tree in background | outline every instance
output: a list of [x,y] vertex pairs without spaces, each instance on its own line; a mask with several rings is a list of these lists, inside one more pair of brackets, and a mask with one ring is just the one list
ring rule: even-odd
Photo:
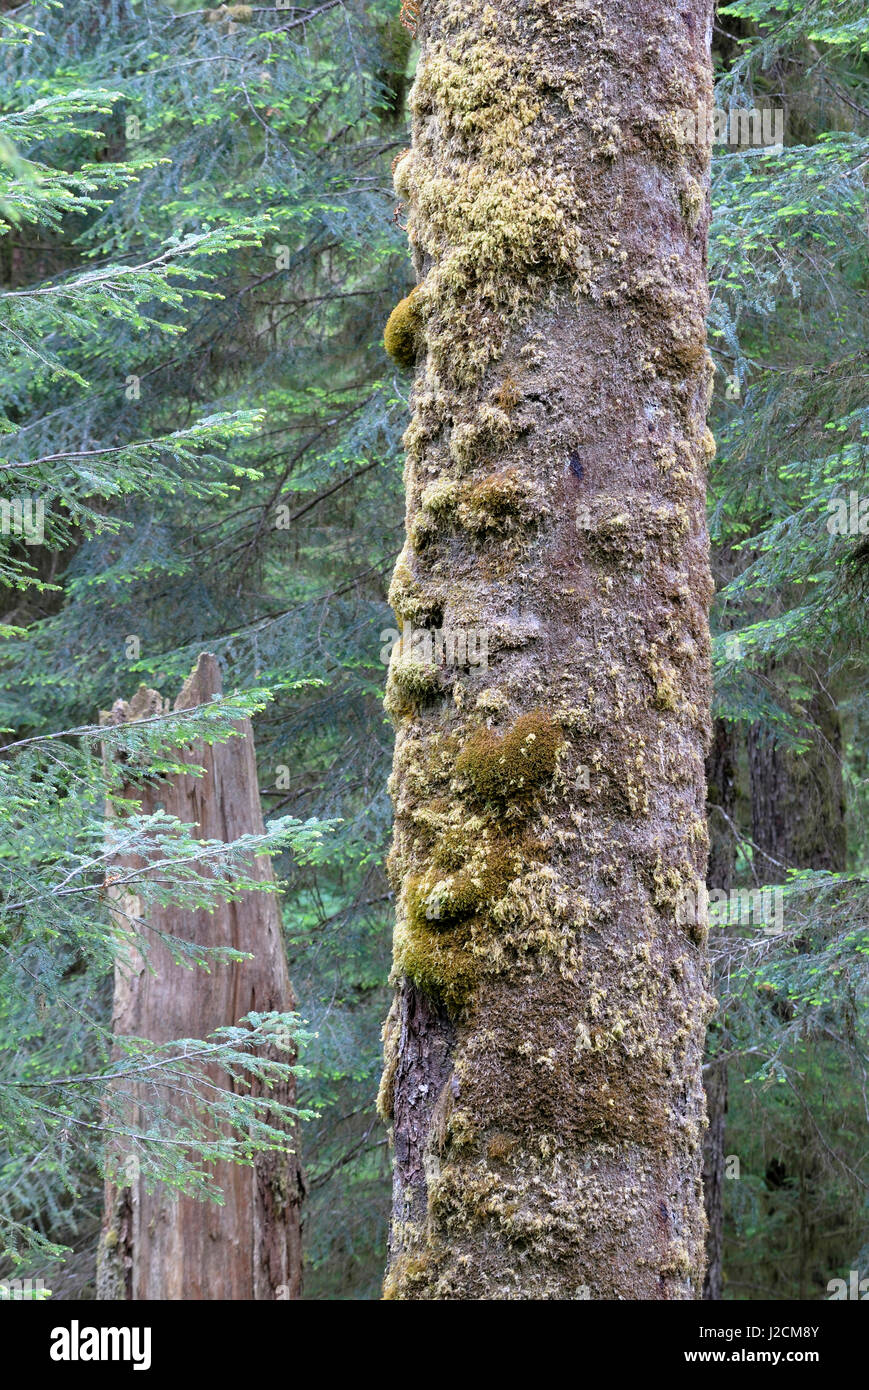
[[[105,1211],[99,1250],[97,1285],[99,1297],[113,1299],[298,1299],[302,1279],[301,1208],[304,1188],[295,1115],[295,1079],[290,1069],[274,1074],[275,1051],[250,1061],[251,1080],[208,1062],[209,1045],[185,1043],[177,1049],[181,1066],[189,1056],[206,1062],[200,1085],[166,1087],[148,1076],[138,1081],[123,1066],[131,1038],[165,1046],[180,1037],[217,1037],[241,1018],[283,1016],[296,1010],[287,968],[277,890],[270,861],[261,855],[251,865],[266,891],[246,894],[211,911],[185,910],[179,893],[151,907],[147,920],[148,956],[134,947],[118,955],[115,968],[112,1026],[123,1076],[113,1078],[106,1098],[109,1135],[117,1112],[127,1133],[153,1132],[155,1114],[163,1113],[167,1143],[177,1141],[197,1119],[205,1098],[217,1101],[224,1090],[229,1107],[242,1091],[249,1118],[252,1163],[246,1167],[223,1160],[207,1167],[207,1182],[222,1195],[220,1205],[182,1197],[144,1182],[137,1153],[142,1141],[110,1137]],[[196,771],[137,787],[135,769],[127,769],[129,792],[143,812],[194,824],[199,837],[213,845],[264,836],[251,724],[248,719],[236,727],[236,737],[213,748],[196,747],[178,757]],[[136,890],[144,866],[138,856],[120,853],[112,861],[109,892],[120,942],[130,936],[130,924],[144,921]],[[221,692],[221,675],[213,656],[203,654],[173,705],[176,711],[207,705]],[[169,708],[158,693],[142,686],[131,702],[117,700],[102,722],[112,725],[158,716]],[[207,978],[183,968],[171,938],[219,951],[230,958],[212,967]]]

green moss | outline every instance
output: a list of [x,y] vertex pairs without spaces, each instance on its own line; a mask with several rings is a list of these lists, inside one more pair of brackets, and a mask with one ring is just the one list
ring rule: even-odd
[[508,705],[508,697],[504,691],[496,687],[486,687],[478,693],[475,703],[475,709],[486,715],[501,713]]
[[455,509],[460,495],[459,483],[449,478],[440,478],[425,489],[421,499],[421,507],[433,516],[445,516]]
[[393,1263],[385,1279],[383,1289],[383,1301],[402,1300],[413,1297],[416,1289],[428,1284],[432,1277],[432,1259],[424,1253],[416,1255],[401,1255]]
[[402,655],[392,662],[392,677],[405,694],[416,700],[422,700],[436,693],[440,688],[438,667],[433,663],[420,660],[411,655]]
[[432,868],[424,874],[411,879],[408,887],[407,902],[408,920],[412,927],[433,931],[444,930],[480,912],[503,896],[509,884],[522,867],[516,851],[497,846],[467,858],[467,850],[457,841],[440,848]]
[[652,659],[648,664],[649,674],[654,683],[655,691],[653,702],[655,707],[660,710],[669,712],[677,709],[679,701],[679,695],[677,681],[677,672],[670,664]]
[[679,199],[681,208],[687,224],[692,229],[696,226],[706,205],[706,195],[702,186],[692,176],[685,174],[683,183],[679,190]]
[[496,403],[482,405],[476,410],[474,418],[454,423],[449,448],[451,460],[463,471],[480,463],[487,455],[500,448],[517,433],[509,411]]
[[388,602],[400,620],[424,625],[433,605],[426,602],[422,589],[413,574],[407,558],[408,547],[405,547],[396,564],[393,574],[388,595]]
[[460,753],[456,765],[458,772],[468,777],[477,795],[485,800],[496,801],[510,800],[534,792],[552,779],[555,772],[558,751],[564,740],[560,729],[546,712],[535,710],[520,716],[510,730],[503,734],[487,729],[482,729],[473,734]]
[[407,976],[423,991],[442,1002],[451,1013],[457,1013],[465,1006],[479,977],[481,962],[473,947],[473,933],[468,929],[459,929],[453,933],[434,933],[427,928],[404,922],[397,925],[395,936],[395,974]]
[[392,162],[392,170],[393,184],[396,194],[406,201],[410,196],[410,188],[409,179],[412,168],[412,151],[408,148],[401,151]]
[[413,291],[396,305],[389,317],[385,328],[383,341],[385,349],[397,364],[404,368],[411,368],[415,365],[422,329],[422,320],[420,311],[419,294],[421,287],[417,286]]
[[409,526],[409,543],[412,549],[422,553],[444,529],[459,527],[475,538],[489,532],[504,536],[538,522],[545,505],[521,478],[514,468],[502,472],[490,474],[474,483],[460,482],[449,476],[441,478],[427,486],[421,497],[419,507]]
[[576,220],[585,205],[570,182],[556,178],[536,156],[546,99],[556,77],[536,70],[533,58],[496,38],[463,32],[454,36],[431,39],[419,68],[410,102],[417,120],[425,130],[432,114],[453,157],[433,162],[427,138],[421,138],[415,151],[409,229],[412,242],[436,261],[430,274],[432,315],[429,325],[429,348],[440,371],[458,383],[471,384],[499,354],[510,323],[556,278],[566,277],[578,293],[590,289],[592,261]]
[[480,533],[487,531],[499,532],[511,529],[515,522],[529,515],[527,488],[516,471],[511,469],[501,473],[492,474],[479,481],[468,490],[459,507],[459,518],[467,530]]
[[472,1113],[466,1109],[456,1108],[450,1114],[445,1129],[445,1139],[453,1151],[470,1151],[477,1147],[479,1136],[479,1128],[473,1117]]
[[701,444],[702,452],[704,460],[707,466],[714,460],[717,452],[716,442],[714,436],[710,430],[706,428],[703,434]]
[[510,840],[498,832],[494,836],[477,817],[466,818],[461,827],[451,826],[439,834],[425,871],[410,874],[395,937],[395,968],[456,1013],[464,1007],[482,975],[502,968],[514,918],[521,915],[520,886],[523,874],[533,862],[546,854],[545,846],[525,833]]
[[381,1033],[383,1048],[384,1067],[378,1092],[376,1105],[378,1113],[386,1126],[391,1125],[394,1117],[394,1105],[395,1083],[398,1065],[398,1051],[400,1032],[400,1013],[397,995],[393,1000]]
[[440,693],[442,689],[438,667],[432,662],[423,661],[410,654],[400,654],[392,658],[387,679],[385,708],[393,717],[411,712],[417,706]]

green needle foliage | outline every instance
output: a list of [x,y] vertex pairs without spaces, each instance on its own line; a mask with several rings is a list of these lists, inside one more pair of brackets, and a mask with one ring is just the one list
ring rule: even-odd
[[[219,1157],[241,1162],[285,1142],[280,1122],[309,1112],[280,1107],[269,1093],[276,1080],[299,1071],[289,1060],[264,1060],[258,1050],[277,1044],[286,1056],[305,1037],[296,1015],[253,1015],[203,1041],[186,1039],[157,1047],[145,1040],[112,1038],[109,987],[114,961],[134,945],[148,961],[150,904],[207,909],[262,886],[251,867],[255,855],[289,850],[302,862],[317,859],[325,824],[283,816],[230,844],[201,841],[189,827],[162,813],[143,815],[129,795],[130,783],[180,772],[179,748],[236,737],[236,722],[264,710],[272,694],[263,688],[215,700],[202,708],[116,727],[47,728],[28,696],[29,642],[38,630],[29,591],[43,604],[63,589],[42,573],[41,557],[79,551],[95,537],[118,536],[134,526],[129,513],[171,498],[190,506],[233,496],[251,468],[225,458],[228,447],[258,429],[262,415],[249,410],[207,412],[176,427],[137,436],[122,424],[101,442],[93,432],[100,392],[91,386],[109,332],[176,338],[192,305],[212,298],[210,261],[259,242],[260,223],[202,230],[144,256],[56,272],[24,286],[9,269],[0,299],[0,340],[9,386],[1,419],[0,483],[5,493],[39,506],[39,535],[10,510],[0,540],[0,585],[29,621],[4,622],[4,746],[0,751],[0,1057],[0,1228],[7,1262],[61,1253],[53,1234],[74,1234],[82,1189],[97,1191],[106,1137],[122,1138],[146,1176],[193,1195],[216,1197],[205,1166]],[[111,114],[118,95],[84,88],[48,96],[0,116],[0,235],[63,238],[67,223],[91,219],[154,165],[152,161],[82,162],[81,152],[103,139],[97,120]],[[171,1104],[155,1104],[146,1133],[131,1130],[122,1105],[122,1080],[151,1083]],[[209,950],[160,934],[180,967],[210,969],[239,953]],[[134,891],[142,912],[118,935],[118,902],[109,913],[107,883]],[[216,1062],[237,1084],[231,1093],[206,1085],[205,1066]],[[34,36],[3,18],[3,37],[28,46]],[[45,421],[48,402],[60,400],[68,422]],[[130,577],[116,572],[92,577],[107,588]],[[113,864],[134,855],[138,868],[112,872]],[[250,1095],[251,1081],[263,1083],[265,1095]]]
[[711,475],[710,520],[720,578],[713,614],[717,712],[740,742],[746,731],[804,759],[818,759],[830,736],[813,719],[813,693],[820,688],[834,700],[840,728],[849,816],[847,872],[831,873],[798,865],[771,866],[745,832],[737,852],[737,881],[782,886],[784,930],[775,935],[732,925],[714,937],[721,1015],[712,1035],[712,1054],[730,1058],[730,1096],[726,1148],[741,1161],[740,1182],[726,1182],[725,1296],[743,1298],[825,1297],[829,1279],[866,1265],[865,1231],[869,1177],[865,1153],[869,915],[866,826],[866,633],[863,615],[867,550],[865,531],[836,525],[840,500],[869,496],[866,315],[869,262],[866,237],[866,171],[869,154],[869,28],[863,4],[740,0],[718,9],[719,106],[783,108],[786,133],[784,149],[720,149],[713,162],[710,343],[719,372],[712,424],[720,450]]
[[[333,827],[314,856],[292,835],[280,863],[291,972],[309,1030],[298,1103],[318,1115],[303,1132],[309,1197],[308,1296],[377,1296],[389,1198],[387,1146],[374,1110],[389,958],[390,900],[381,864],[390,823],[386,786],[392,739],[382,711],[381,631],[393,621],[384,597],[403,519],[400,449],[408,389],[381,349],[383,322],[410,282],[405,235],[394,223],[388,164],[407,141],[401,108],[410,64],[410,38],[397,22],[399,3],[261,7],[242,19],[196,5],[83,0],[74,4],[27,4],[14,17],[39,35],[9,48],[1,112],[14,122],[22,110],[84,92],[95,105],[17,147],[17,157],[44,165],[77,204],[52,223],[13,225],[1,279],[9,293],[56,286],[58,293],[10,300],[7,311],[57,316],[24,340],[47,360],[33,362],[24,344],[10,350],[7,457],[47,500],[45,545],[10,544],[7,562],[31,582],[11,600],[0,672],[2,720],[16,738],[91,723],[96,710],[145,682],[164,690],[177,688],[204,646],[217,655],[232,686],[272,693],[255,722],[265,814],[288,826],[323,820]],[[14,1190],[17,1212],[40,1213],[45,1229],[85,1232],[99,1197],[93,1171],[79,1156],[75,1196],[38,1161]],[[104,1025],[107,996],[75,974],[67,981]],[[69,1041],[84,1051],[89,1023]]]

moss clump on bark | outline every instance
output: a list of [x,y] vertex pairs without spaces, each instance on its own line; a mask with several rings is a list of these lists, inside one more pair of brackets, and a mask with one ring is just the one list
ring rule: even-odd
[[448,478],[441,478],[426,488],[421,499],[421,509],[435,517],[445,516],[453,512],[458,504],[461,494],[460,486],[455,480]]
[[449,447],[450,457],[460,471],[466,471],[494,452],[498,451],[516,435],[517,428],[508,411],[496,402],[492,404],[485,404],[476,408],[472,419],[454,423]]
[[419,348],[422,326],[419,291],[421,287],[417,286],[411,293],[400,301],[391,312],[384,331],[384,347],[387,352],[400,367],[408,369],[414,366]]
[[499,473],[494,473],[485,477],[471,487],[460,505],[459,516],[467,530],[477,533],[506,531],[513,528],[518,520],[529,519],[531,512],[528,486],[521,480],[515,468]]
[[411,149],[405,149],[396,156],[392,164],[392,170],[393,186],[397,195],[406,200],[410,195],[409,179],[412,168],[412,153]]
[[464,857],[461,848],[451,853],[449,847],[436,855],[434,866],[426,873],[411,880],[408,888],[407,903],[408,920],[412,927],[444,930],[478,913],[501,898],[521,867],[521,860],[516,852],[502,846],[496,846],[481,853],[472,854],[465,865],[458,867],[455,861]]
[[441,692],[440,672],[434,663],[421,660],[411,654],[394,655],[391,661],[387,683],[385,707],[390,714],[397,715],[405,714]]
[[562,731],[545,711],[535,710],[519,716],[512,728],[502,734],[488,729],[481,729],[471,736],[457,759],[457,771],[468,777],[477,795],[486,801],[503,801],[532,793],[551,780],[555,773],[558,752],[564,741]]
[[679,202],[688,227],[693,230],[705,208],[707,195],[704,187],[695,179],[686,173],[684,177],[684,181],[679,190]]
[[465,1006],[479,977],[481,961],[473,948],[473,931],[469,925],[450,933],[431,932],[428,922],[424,928],[406,921],[397,924],[394,944],[396,969],[433,998],[441,1001],[451,1014],[458,1014]]
[[437,628],[442,624],[442,601],[439,593],[425,592],[417,580],[411,567],[410,560],[413,555],[413,548],[408,544],[401,553],[394,570],[388,595],[388,602],[401,622],[408,622],[415,626]]
[[439,834],[424,871],[418,868],[409,877],[396,931],[395,969],[440,1002],[453,1017],[464,1010],[481,978],[498,973],[515,951],[527,950],[528,940],[522,933],[532,932],[537,949],[546,950],[539,923],[531,920],[527,898],[539,898],[546,888],[533,875],[546,872],[540,863],[548,848],[530,833],[521,832],[513,839],[491,832],[474,816],[460,828],[454,826]]
[[418,549],[425,548],[443,528],[457,527],[476,538],[488,532],[502,534],[515,531],[522,526],[529,526],[540,517],[542,505],[514,468],[490,474],[474,483],[460,483],[450,477],[442,478],[427,487],[421,498],[419,510],[410,527],[410,542]]
[[389,1272],[385,1280],[382,1297],[387,1301],[407,1298],[407,1289],[422,1288],[431,1277],[433,1261],[425,1255],[410,1257],[402,1257]]
[[[412,183],[410,234],[412,244],[437,252],[432,282],[431,350],[440,370],[459,383],[475,382],[500,352],[509,323],[555,279],[563,277],[579,295],[591,288],[592,261],[578,222],[585,205],[568,178],[559,178],[536,159],[545,100],[553,86],[562,86],[566,96],[574,88],[577,74],[544,72],[508,33],[468,34],[458,15],[453,15],[450,33],[431,39],[410,99],[419,133]],[[427,119],[436,110],[442,139],[449,139],[454,158],[433,162],[430,157],[435,125]]]

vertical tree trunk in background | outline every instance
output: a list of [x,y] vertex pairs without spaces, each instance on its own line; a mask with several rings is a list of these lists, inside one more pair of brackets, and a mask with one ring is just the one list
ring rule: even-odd
[[736,739],[732,725],[725,720],[715,719],[713,727],[713,736],[706,762],[709,842],[709,854],[706,880],[709,889],[718,888],[729,892],[731,886],[736,854],[736,841],[732,825],[736,803]]
[[[847,864],[846,806],[842,770],[842,736],[838,707],[814,672],[820,663],[790,666],[791,673],[797,672],[813,691],[804,704],[811,747],[799,754],[769,740],[757,725],[749,730],[749,769],[756,870],[760,878],[773,884],[785,881],[785,868],[845,871]],[[796,1174],[797,1193],[792,1206],[796,1209],[798,1297],[804,1299],[810,1297],[810,1265],[816,1257],[816,1231],[813,1215],[819,1158],[818,1133],[804,1112],[800,1112]],[[784,685],[781,669],[772,673],[779,686]]]
[[[182,1197],[176,1200],[164,1185],[149,1195],[141,1178],[120,1189],[108,1183],[98,1266],[97,1297],[113,1299],[252,1300],[299,1297],[301,1274],[300,1208],[303,1186],[296,1134],[289,1134],[287,1152],[259,1155],[252,1168],[222,1161],[211,1170],[226,1199],[223,1206]],[[149,908],[150,926],[186,940],[254,953],[250,961],[212,965],[210,973],[175,965],[167,948],[154,936],[149,955],[150,971],[137,955],[129,967],[116,967],[113,1028],[117,1035],[133,1035],[161,1042],[184,1037],[203,1037],[222,1025],[234,1024],[250,1011],[292,1011],[295,1007],[283,943],[278,899],[270,893],[248,893],[233,903],[219,905],[213,912]],[[242,735],[210,748],[198,745],[178,759],[205,768],[204,777],[181,776],[155,786],[130,789],[148,814],[159,805],[184,823],[197,825],[200,837],[228,841],[263,831],[251,725],[247,720],[238,726]],[[175,702],[175,709],[190,709],[211,700],[221,689],[219,666],[212,656],[204,654]],[[147,717],[167,709],[157,692],[142,688],[129,704],[119,700],[104,721],[113,724]],[[147,1127],[147,1094],[141,1091],[130,1118],[138,1128]],[[274,1087],[275,1099],[290,1106],[295,1099],[291,1082]],[[265,881],[274,879],[270,860],[259,855],[255,871]],[[216,1085],[227,1086],[226,1074],[215,1068],[208,1073]],[[128,898],[123,909],[141,917],[138,900]],[[124,915],[118,914],[119,930],[129,930]]]
[[[847,853],[845,819],[845,801],[841,760],[841,729],[837,707],[825,690],[817,685],[805,709],[814,726],[812,747],[806,753],[796,753],[770,741],[756,725],[749,732],[749,764],[752,807],[752,836],[759,851],[757,873],[766,882],[784,882],[784,867],[838,871],[845,870]],[[806,680],[815,685],[815,677],[806,673]]]
[[725,1137],[728,1091],[728,1076],[727,1063],[712,1056],[704,1069],[704,1082],[708,1123],[703,1143],[703,1177],[704,1199],[707,1223],[706,1252],[706,1267],[702,1295],[704,1300],[719,1301],[723,1294],[723,1237],[724,1215]]
[[[426,0],[413,96],[413,150],[395,166],[421,286],[392,316],[386,340],[419,361],[406,444],[407,543],[395,570],[390,599],[414,644],[392,654],[386,700],[398,727],[392,787],[397,822],[390,864],[398,901],[394,954],[395,1001],[386,1025],[381,1110],[394,1127],[395,1179],[386,1297],[404,1299],[699,1298],[704,1270],[702,1046],[708,1013],[702,924],[680,925],[684,895],[699,893],[706,866],[704,755],[709,733],[708,605],[711,591],[704,500],[706,466],[714,447],[704,422],[712,370],[705,349],[708,148],[685,134],[678,113],[711,104],[709,0],[619,0],[603,9],[572,0]],[[457,634],[484,630],[488,660],[463,660]]]
[[[727,1063],[712,1055],[703,1067],[708,1124],[703,1143],[703,1184],[707,1226],[706,1249],[706,1269],[702,1298],[713,1301],[721,1299],[723,1290],[723,1216],[725,1145],[725,1131],[728,1091]],[[706,761],[709,834],[710,845],[707,872],[707,885],[710,891],[718,889],[729,893],[732,885],[736,843],[731,825],[735,809],[736,791],[735,739],[732,726],[722,719],[714,721],[712,742]],[[709,1032],[709,1042],[714,1041],[718,1029],[713,1018]]]

